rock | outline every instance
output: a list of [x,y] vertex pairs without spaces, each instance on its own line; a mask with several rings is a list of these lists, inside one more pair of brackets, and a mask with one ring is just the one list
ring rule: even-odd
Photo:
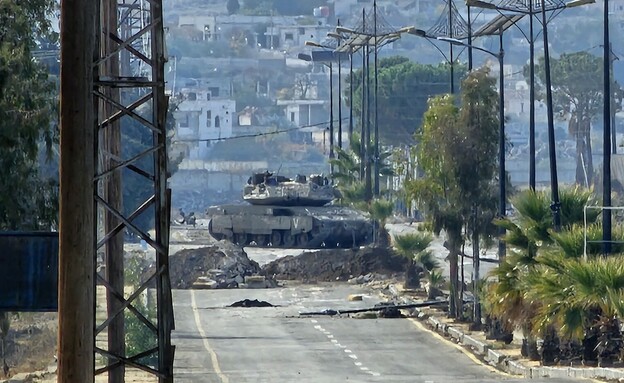
[[438,299],[436,298],[441,297],[444,295],[442,291],[439,288],[432,286],[428,283],[426,283],[424,287],[427,294],[428,299]]
[[363,296],[358,294],[352,294],[348,296],[348,301],[361,301],[363,300]]
[[198,280],[193,283],[191,287],[194,289],[216,289],[218,286],[218,282],[217,282],[206,277],[199,277]]
[[269,287],[267,284],[266,279],[264,276],[256,275],[252,276],[249,276],[245,277],[244,281],[245,283],[244,287],[253,289],[254,288],[265,288]]
[[378,318],[378,316],[376,312],[362,312],[360,313],[356,313],[351,316],[352,318],[357,319],[374,319]]

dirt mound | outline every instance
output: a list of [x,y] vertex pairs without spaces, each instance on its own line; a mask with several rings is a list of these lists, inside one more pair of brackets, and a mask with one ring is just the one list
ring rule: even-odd
[[[241,247],[233,245],[223,241],[214,245],[193,249],[187,249],[181,250],[170,256],[169,263],[170,276],[172,288],[177,289],[188,289],[197,281],[199,277],[203,277],[213,274],[218,274],[223,277],[223,282],[227,285],[231,285],[237,281],[241,281],[245,276],[260,274],[261,270],[258,264],[254,261],[250,260]],[[220,273],[216,273],[217,269]]]
[[276,260],[263,266],[264,273],[277,279],[286,280],[321,281],[346,281],[351,278],[371,273],[384,274],[391,274],[404,272],[406,263],[406,259],[395,254],[391,249],[385,248],[366,247],[359,249],[328,249],[306,252],[296,256],[287,256]]

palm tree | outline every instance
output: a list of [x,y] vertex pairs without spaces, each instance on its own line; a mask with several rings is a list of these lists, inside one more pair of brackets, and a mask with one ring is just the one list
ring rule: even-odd
[[618,358],[622,347],[620,320],[624,314],[624,306],[621,300],[624,295],[624,261],[619,257],[598,257],[588,260],[566,257],[562,251],[554,251],[540,258],[540,266],[527,275],[525,283],[530,287],[527,291],[527,298],[541,302],[533,320],[535,332],[543,333],[545,329],[552,326],[556,329],[559,336],[572,341],[583,342],[583,360],[597,360],[601,365],[604,359]]
[[[533,329],[533,318],[542,305],[541,301],[527,299],[528,290],[532,287],[526,283],[526,279],[540,263],[538,253],[554,245],[565,244],[564,237],[576,225],[583,221],[583,211],[585,206],[591,203],[591,191],[579,188],[562,189],[561,196],[562,227],[566,230],[559,233],[552,232],[552,216],[548,191],[537,192],[530,190],[520,193],[511,200],[516,211],[516,215],[494,222],[507,230],[503,239],[509,248],[509,254],[491,274],[493,281],[488,284],[485,292],[486,310],[488,314],[500,320],[505,331],[520,329],[525,337],[523,341],[525,355],[536,359],[536,338]],[[589,210],[587,217],[588,222],[596,221],[597,215],[595,210]],[[579,248],[577,235],[577,244],[575,249]]]
[[441,286],[444,281],[443,277],[442,272],[439,268],[435,267],[429,270],[429,272],[427,276],[427,280],[429,287],[427,298],[428,300],[432,300],[436,298],[436,293],[440,291],[437,289]]
[[390,241],[389,234],[386,229],[385,226],[387,219],[392,215],[394,206],[392,201],[390,201],[383,199],[376,199],[370,202],[368,209],[370,215],[374,222],[375,228],[375,241],[377,245],[385,247],[390,246]]
[[[347,150],[337,147],[334,148],[335,154],[335,158],[329,161],[335,168],[332,178],[339,184],[341,188],[347,188],[353,185],[361,182],[360,166],[362,161],[360,140],[358,134],[354,133]],[[393,169],[387,160],[392,156],[392,151],[382,150],[379,154],[378,169],[379,175],[383,177],[394,175]],[[369,150],[368,157],[373,159],[374,155],[374,146],[371,144],[368,149]]]
[[400,235],[395,235],[393,243],[396,250],[400,255],[408,259],[408,264],[406,269],[405,284],[405,288],[416,288],[420,287],[420,282],[419,273],[425,270],[430,271],[438,267],[438,265],[432,252],[427,249],[433,239],[431,233],[419,232]]
[[359,150],[359,144],[354,144],[352,140],[349,151],[338,147],[334,148],[335,154],[335,158],[330,160],[330,162],[334,167],[334,171],[331,177],[341,185],[348,186],[358,182],[360,178],[359,175],[360,165]]

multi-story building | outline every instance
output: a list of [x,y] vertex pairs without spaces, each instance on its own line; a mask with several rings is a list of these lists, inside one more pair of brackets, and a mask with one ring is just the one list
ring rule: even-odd
[[306,40],[318,40],[324,38],[329,31],[334,28],[328,25],[325,18],[309,16],[261,16],[239,15],[179,15],[178,26],[182,28],[190,28],[200,34],[202,40],[213,40],[239,38],[243,39],[247,45],[261,48],[283,50],[303,45]]
[[185,147],[185,158],[193,160],[206,158],[212,142],[231,137],[233,122],[236,118],[235,111],[235,101],[229,98],[228,88],[224,91],[218,86],[211,86],[211,84],[197,84],[195,86],[182,88],[178,95],[182,100],[173,114],[176,122],[175,141]]

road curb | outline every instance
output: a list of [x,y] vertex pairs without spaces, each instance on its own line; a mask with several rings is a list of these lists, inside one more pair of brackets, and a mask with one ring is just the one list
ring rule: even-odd
[[448,339],[450,338],[454,343],[462,345],[469,350],[476,356],[499,370],[512,375],[518,375],[528,379],[549,377],[550,378],[576,378],[595,379],[614,380],[619,379],[624,380],[624,369],[597,367],[557,367],[543,366],[535,367],[526,365],[520,360],[515,359],[498,350],[492,348],[492,346],[473,337],[465,333],[461,328],[445,323],[441,320],[431,315],[425,315],[421,309],[413,308],[415,316],[419,322],[426,324],[434,331]]

